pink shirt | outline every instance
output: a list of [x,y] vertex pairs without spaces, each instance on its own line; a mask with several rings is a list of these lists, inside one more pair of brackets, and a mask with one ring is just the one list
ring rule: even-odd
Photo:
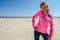
[[[50,14],[48,14],[48,16],[45,15],[43,11],[40,11],[36,13],[32,18],[32,24],[34,28],[35,24],[35,19],[38,15],[39,17],[39,19],[37,24],[36,25],[36,31],[43,33],[47,34],[46,33],[51,37],[53,36],[53,18],[50,17]],[[51,33],[48,34],[47,30],[49,26],[48,27],[48,23],[50,26],[50,31],[49,32]]]

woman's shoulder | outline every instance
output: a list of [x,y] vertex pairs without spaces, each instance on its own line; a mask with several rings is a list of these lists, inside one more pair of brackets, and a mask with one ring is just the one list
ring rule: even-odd
[[41,15],[42,13],[42,11],[40,10],[35,14]]

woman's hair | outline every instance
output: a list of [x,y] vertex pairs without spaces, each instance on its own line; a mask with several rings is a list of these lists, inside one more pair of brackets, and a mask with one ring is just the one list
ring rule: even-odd
[[[42,2],[40,5],[40,9],[44,4],[45,6],[46,2]],[[49,12],[49,8],[47,12],[48,14]],[[48,8],[48,5],[47,6]]]
[[46,4],[47,3],[43,2],[40,4],[40,9],[41,7],[41,6]]

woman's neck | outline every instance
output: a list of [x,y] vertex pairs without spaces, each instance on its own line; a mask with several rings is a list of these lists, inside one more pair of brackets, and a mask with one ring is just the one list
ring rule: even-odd
[[49,14],[45,11],[43,11],[46,16]]
[[44,12],[44,13],[47,17],[48,15],[47,11],[42,10],[40,11]]

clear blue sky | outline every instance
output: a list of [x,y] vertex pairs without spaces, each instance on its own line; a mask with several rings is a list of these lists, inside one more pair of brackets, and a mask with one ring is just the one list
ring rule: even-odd
[[16,17],[23,16],[30,16],[30,17],[34,15],[36,12],[40,10],[40,3],[44,1],[48,3],[50,10],[50,14],[51,14],[55,17],[60,17],[60,0],[0,0],[0,16],[18,16]]

